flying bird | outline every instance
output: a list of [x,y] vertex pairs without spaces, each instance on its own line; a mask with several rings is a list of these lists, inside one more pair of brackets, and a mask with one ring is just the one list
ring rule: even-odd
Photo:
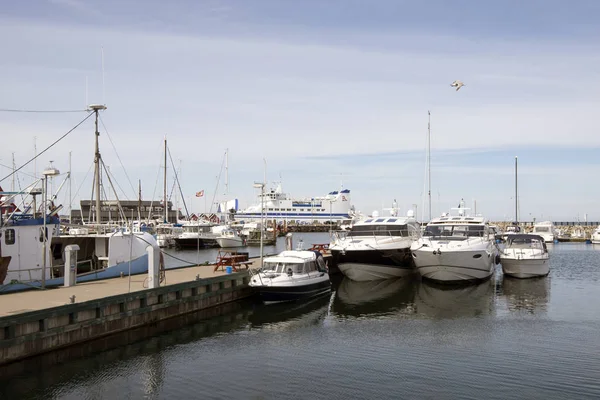
[[465,86],[465,84],[463,82],[459,80],[456,80],[449,86],[457,88],[456,89],[457,92],[461,87]]

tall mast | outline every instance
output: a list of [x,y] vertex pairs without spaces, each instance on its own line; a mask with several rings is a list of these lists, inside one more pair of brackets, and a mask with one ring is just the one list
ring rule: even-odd
[[142,197],[141,184],[141,180],[138,180],[138,220],[141,227],[141,215]]
[[164,197],[164,215],[165,223],[169,222],[168,214],[167,199],[167,140],[165,135],[164,142],[164,180],[163,184],[164,188],[163,199]]
[[431,191],[431,150],[430,146],[431,142],[430,115],[430,111],[428,111],[428,141],[427,139],[428,147],[427,159],[428,191],[429,214],[429,222],[432,218],[432,214]]
[[11,191],[15,192],[15,173],[16,169],[15,158],[15,154],[13,151],[12,156],[12,167],[13,171],[12,176]]
[[225,195],[228,195],[228,149],[226,149],[225,156],[225,170],[226,174],[225,175]]
[[101,105],[94,104],[96,105],[90,105],[89,108],[91,110],[95,113],[95,151],[94,164],[95,168],[94,172],[95,186],[95,192],[96,196],[95,200],[96,214],[95,216],[96,220],[96,224],[100,224],[101,219],[100,200],[100,163],[101,157],[99,149],[99,130],[98,128],[99,110],[105,110],[107,106]]
[[72,222],[72,184],[71,169],[72,167],[71,162],[72,157],[72,153],[70,150],[69,155],[69,170],[68,174],[69,182],[69,224],[73,223]]
[[519,157],[515,156],[515,222],[519,223],[518,222],[518,173],[517,175],[518,169],[518,158]]

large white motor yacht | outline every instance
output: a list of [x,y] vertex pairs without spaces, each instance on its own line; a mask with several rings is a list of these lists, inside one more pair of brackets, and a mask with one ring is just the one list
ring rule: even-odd
[[355,222],[349,231],[336,232],[333,240],[329,248],[332,254],[333,260],[342,273],[349,278],[356,281],[365,281],[396,278],[414,273],[414,265],[411,260],[410,245],[420,237],[420,228],[411,210],[406,217],[393,216],[389,217],[374,217]]
[[598,226],[594,231],[591,236],[591,240],[592,244],[600,244],[600,226]]
[[532,234],[509,235],[505,248],[500,255],[503,273],[506,275],[518,278],[527,278],[545,276],[549,273],[549,254],[544,240],[541,236]]
[[494,271],[494,266],[499,260],[497,248],[494,240],[489,233],[487,220],[480,216],[470,216],[464,215],[465,208],[459,208],[459,216],[453,216],[445,214],[441,217],[432,219],[427,226],[422,238],[412,244],[411,249],[416,269],[423,278],[444,283],[453,283],[485,280],[491,277]]
[[545,221],[539,222],[534,224],[533,231],[530,233],[538,235],[542,237],[546,243],[554,243],[558,236],[555,227],[551,221]]

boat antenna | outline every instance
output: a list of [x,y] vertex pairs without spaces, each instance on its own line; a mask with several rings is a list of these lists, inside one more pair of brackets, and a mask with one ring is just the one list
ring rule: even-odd
[[103,46],[101,46],[101,58],[102,78],[102,94],[103,104],[106,104],[105,97],[105,78],[104,59],[104,53]]
[[518,219],[519,221],[518,214],[518,158],[519,157],[515,156],[515,221],[518,225]]
[[429,214],[429,222],[432,218],[432,214],[431,191],[431,146],[430,148],[431,142],[431,125],[430,121],[431,114],[428,109],[428,139],[427,143],[428,143],[427,166],[428,174],[427,172],[428,178],[428,192]]
[[165,134],[164,143],[164,167],[163,188],[164,210],[164,222],[167,223],[169,222],[168,212],[167,183],[167,139]]

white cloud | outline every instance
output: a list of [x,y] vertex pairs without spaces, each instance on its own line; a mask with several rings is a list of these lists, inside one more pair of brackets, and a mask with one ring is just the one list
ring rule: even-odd
[[[402,191],[406,205],[413,203],[423,192],[423,161],[390,160],[376,167],[350,169],[334,161],[305,160],[305,156],[333,155],[353,158],[356,154],[424,150],[428,109],[432,111],[433,151],[445,149],[516,148],[540,145],[565,146],[600,146],[600,136],[593,130],[599,125],[598,56],[581,45],[537,43],[475,43],[456,38],[371,36],[365,42],[379,40],[381,46],[373,48],[351,42],[335,45],[324,40],[309,42],[306,35],[290,42],[280,38],[192,36],[76,26],[55,26],[27,21],[2,21],[0,35],[15,38],[0,44],[3,57],[0,66],[3,106],[14,108],[76,108],[84,105],[85,77],[89,76],[89,102],[101,101],[100,45],[105,48],[107,110],[103,117],[133,179],[143,178],[146,187],[153,185],[160,157],[161,138],[167,133],[174,158],[185,160],[185,192],[214,187],[214,177],[219,171],[223,149],[230,148],[232,171],[241,164],[236,178],[241,198],[252,198],[251,181],[262,176],[262,158],[267,157],[273,178],[277,171],[306,170],[306,178],[298,171],[291,174],[297,181],[289,184],[291,191],[311,195],[329,191],[340,180],[334,177],[345,172],[349,183],[366,191],[354,195],[368,209]],[[73,126],[73,116],[17,116],[4,114],[1,129],[28,141],[38,135],[40,148]],[[90,123],[56,151],[53,160],[73,150],[78,156],[78,169],[85,173],[92,151],[93,129]],[[101,142],[108,163],[118,165],[106,141]],[[87,3],[70,0],[55,1],[83,11]],[[459,77],[468,85],[456,93],[448,84]],[[7,159],[16,146],[1,146],[0,159]],[[330,176],[322,182],[324,168]],[[471,184],[457,180],[455,186]],[[399,183],[410,181],[408,189]]]

